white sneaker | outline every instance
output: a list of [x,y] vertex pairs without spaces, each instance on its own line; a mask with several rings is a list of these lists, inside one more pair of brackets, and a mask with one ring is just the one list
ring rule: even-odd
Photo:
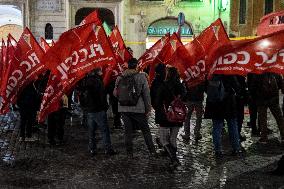
[[31,137],[27,138],[29,137],[25,138],[26,143],[27,142],[33,142],[38,140],[38,138],[34,136]]

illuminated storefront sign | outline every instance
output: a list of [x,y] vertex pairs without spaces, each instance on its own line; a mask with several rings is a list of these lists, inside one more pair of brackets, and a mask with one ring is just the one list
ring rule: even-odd
[[[148,27],[147,34],[149,36],[163,36],[168,33],[172,34],[173,33],[178,31],[178,27],[177,18],[173,17],[167,17],[155,21],[149,25],[151,26]],[[183,26],[181,28],[181,36],[188,37],[192,36],[193,34],[192,28],[190,24],[186,22],[185,22]]]

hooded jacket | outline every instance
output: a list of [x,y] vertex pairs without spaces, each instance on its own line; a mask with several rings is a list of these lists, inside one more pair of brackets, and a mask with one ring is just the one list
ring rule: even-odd
[[137,106],[121,106],[118,101],[118,112],[131,113],[146,113],[150,112],[151,108],[151,104],[150,91],[146,73],[140,73],[137,71],[133,69],[128,69],[123,72],[122,76],[119,76],[116,81],[115,86],[115,88],[113,92],[114,96],[117,97],[117,89],[119,82],[122,78],[122,77],[127,76],[133,75],[136,85],[137,90],[140,91],[140,96],[136,105]]

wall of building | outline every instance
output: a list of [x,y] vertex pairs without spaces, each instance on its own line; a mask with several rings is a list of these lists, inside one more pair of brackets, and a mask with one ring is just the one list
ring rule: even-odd
[[183,12],[187,21],[191,23],[195,32],[195,34],[199,34],[202,30],[208,26],[215,20],[220,16],[225,24],[225,26],[229,31],[230,21],[230,1],[228,1],[228,5],[226,10],[219,11],[218,6],[219,0],[204,0],[203,2],[177,1],[175,0],[153,1],[125,0],[124,3],[124,18],[123,35],[127,41],[134,42],[142,42],[138,44],[129,44],[133,48],[136,55],[139,56],[145,51],[145,44],[144,44],[146,37],[146,31],[148,26],[154,21],[161,18],[168,16],[177,16],[179,12]]
[[[204,0],[200,2],[193,2],[190,0],[185,1],[177,0],[152,1],[132,0],[106,0],[102,1],[88,0],[18,0],[0,0],[0,4],[7,3],[17,4],[23,9],[23,15],[24,25],[29,26],[31,30],[37,39],[41,36],[45,37],[45,24],[50,23],[53,27],[54,40],[57,40],[61,33],[75,26],[75,16],[78,9],[85,7],[102,7],[110,9],[115,14],[115,21],[119,28],[128,46],[132,47],[134,54],[138,57],[145,52],[146,45],[145,45],[147,29],[150,24],[156,20],[168,16],[177,16],[179,12],[183,12],[187,21],[192,24],[195,34],[198,34],[218,17],[221,17],[224,23],[226,29],[230,29],[230,0]],[[219,10],[219,2],[221,1],[228,2],[228,6],[223,10]],[[44,6],[47,1],[49,1],[55,3],[58,7]],[[39,4],[42,5],[39,9]]]
[[[29,26],[34,35],[35,35],[36,39],[39,39],[39,37],[44,37],[45,35],[45,27],[47,23],[51,24],[53,28],[53,37],[56,41],[57,40],[61,34],[67,30],[68,30],[67,25],[66,2],[67,0],[55,0],[54,2],[58,1],[60,3],[58,4],[53,4],[60,7],[49,7],[44,4],[46,0],[29,0],[29,5],[28,3],[29,11]],[[41,8],[38,7],[40,6]]]
[[[231,24],[230,31],[238,36],[252,36],[256,34],[256,30],[257,26],[259,23],[260,19],[264,16],[265,0],[247,0],[246,22],[245,24],[239,24],[239,12],[240,0],[233,0],[235,1],[231,1]],[[284,0],[273,0],[274,2],[274,11],[284,10]]]

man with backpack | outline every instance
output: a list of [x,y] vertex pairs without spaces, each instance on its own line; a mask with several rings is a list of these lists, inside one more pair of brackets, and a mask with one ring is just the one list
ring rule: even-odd
[[254,82],[253,90],[257,91],[256,92],[256,100],[258,115],[260,131],[261,131],[260,135],[261,137],[259,141],[259,143],[263,143],[264,144],[268,142],[268,134],[269,134],[267,126],[267,109],[269,108],[272,114],[276,120],[280,133],[281,139],[281,143],[283,143],[284,141],[284,120],[282,112],[280,107],[279,100],[279,90],[281,89],[283,93],[283,79],[281,75],[279,75],[272,73],[264,73],[258,76]]
[[128,69],[124,71],[122,75],[117,78],[113,95],[117,97],[119,102],[118,111],[122,113],[122,119],[124,123],[125,129],[125,141],[127,156],[132,159],[133,155],[133,147],[132,138],[133,128],[136,124],[142,132],[144,137],[145,142],[147,146],[151,156],[156,156],[156,151],[152,139],[149,126],[147,121],[147,117],[151,110],[151,103],[150,92],[146,73],[140,73],[136,70],[138,62],[134,57],[128,61]]

